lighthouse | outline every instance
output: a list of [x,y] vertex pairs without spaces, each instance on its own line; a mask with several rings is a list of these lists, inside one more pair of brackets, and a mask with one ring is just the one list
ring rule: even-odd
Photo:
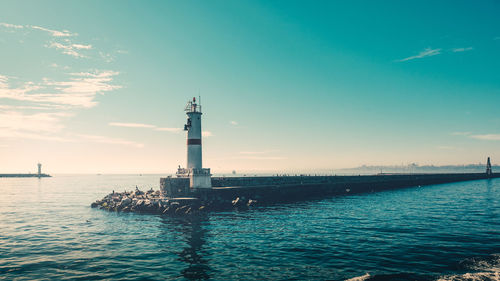
[[37,174],[40,179],[41,176],[41,168],[42,164],[40,163],[37,164],[38,169],[38,173]]
[[196,98],[194,98],[188,102],[185,108],[185,110],[187,117],[187,121],[184,126],[184,130],[187,131],[187,169],[179,169],[179,172],[190,178],[190,188],[211,188],[211,179],[210,168],[202,168],[202,141],[201,118],[202,114],[201,105],[196,102]]
[[493,175],[492,174],[491,164],[490,157],[487,158],[487,163],[486,174],[489,176]]

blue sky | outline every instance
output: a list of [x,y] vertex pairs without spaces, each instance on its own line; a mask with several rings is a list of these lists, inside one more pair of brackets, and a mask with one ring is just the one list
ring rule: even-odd
[[204,165],[215,172],[240,171],[311,171],[368,165],[419,164],[457,164],[485,162],[485,158],[500,159],[500,54],[500,3],[496,1],[384,1],[383,5],[371,1],[149,1],[1,1],[0,6],[0,153],[0,171],[11,172],[35,171],[35,162],[41,161],[49,173],[168,173],[185,164],[184,106],[189,97],[201,95],[204,109]]

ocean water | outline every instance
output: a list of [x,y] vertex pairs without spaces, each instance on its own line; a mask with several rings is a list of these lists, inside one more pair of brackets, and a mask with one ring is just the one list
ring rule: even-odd
[[52,178],[36,178],[0,179],[0,279],[11,280],[205,280],[500,280],[500,179],[485,180],[410,188],[376,193],[354,195],[255,208],[249,210],[222,212],[193,217],[174,217],[125,213],[113,213],[89,208],[90,203],[112,191],[133,190],[137,184],[141,189],[158,188],[160,175],[57,175]]

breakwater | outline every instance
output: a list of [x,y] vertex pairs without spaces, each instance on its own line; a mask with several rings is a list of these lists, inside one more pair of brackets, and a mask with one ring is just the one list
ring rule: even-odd
[[150,190],[145,192],[138,189],[134,191],[114,192],[95,202],[90,206],[112,211],[157,213],[168,214],[192,214],[202,212],[235,208],[246,208],[258,205],[270,204],[357,193],[372,192],[408,187],[466,181],[500,177],[499,173],[490,174],[482,173],[465,173],[463,174],[385,174],[364,176],[282,176],[260,177],[212,177],[212,188],[200,188],[194,189],[189,187],[189,178],[177,178],[169,177],[160,179],[160,190]]
[[17,178],[34,177],[51,177],[50,175],[46,174],[0,174],[0,178],[6,178],[4,177],[11,178]]

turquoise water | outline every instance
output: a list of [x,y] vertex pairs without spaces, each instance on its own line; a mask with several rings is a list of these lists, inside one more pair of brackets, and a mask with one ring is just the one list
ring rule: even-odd
[[0,279],[11,280],[82,280],[105,279],[134,280],[237,280],[342,280],[351,278],[381,280],[391,279],[406,280],[499,280],[500,258],[500,179],[486,180],[411,188],[377,193],[354,195],[257,208],[244,211],[219,212],[197,217],[184,218],[126,213],[113,213],[89,208],[90,203],[112,191],[133,190],[137,184],[141,189],[158,188],[160,175],[134,176],[130,175],[57,175],[52,178],[37,178],[0,179]]

